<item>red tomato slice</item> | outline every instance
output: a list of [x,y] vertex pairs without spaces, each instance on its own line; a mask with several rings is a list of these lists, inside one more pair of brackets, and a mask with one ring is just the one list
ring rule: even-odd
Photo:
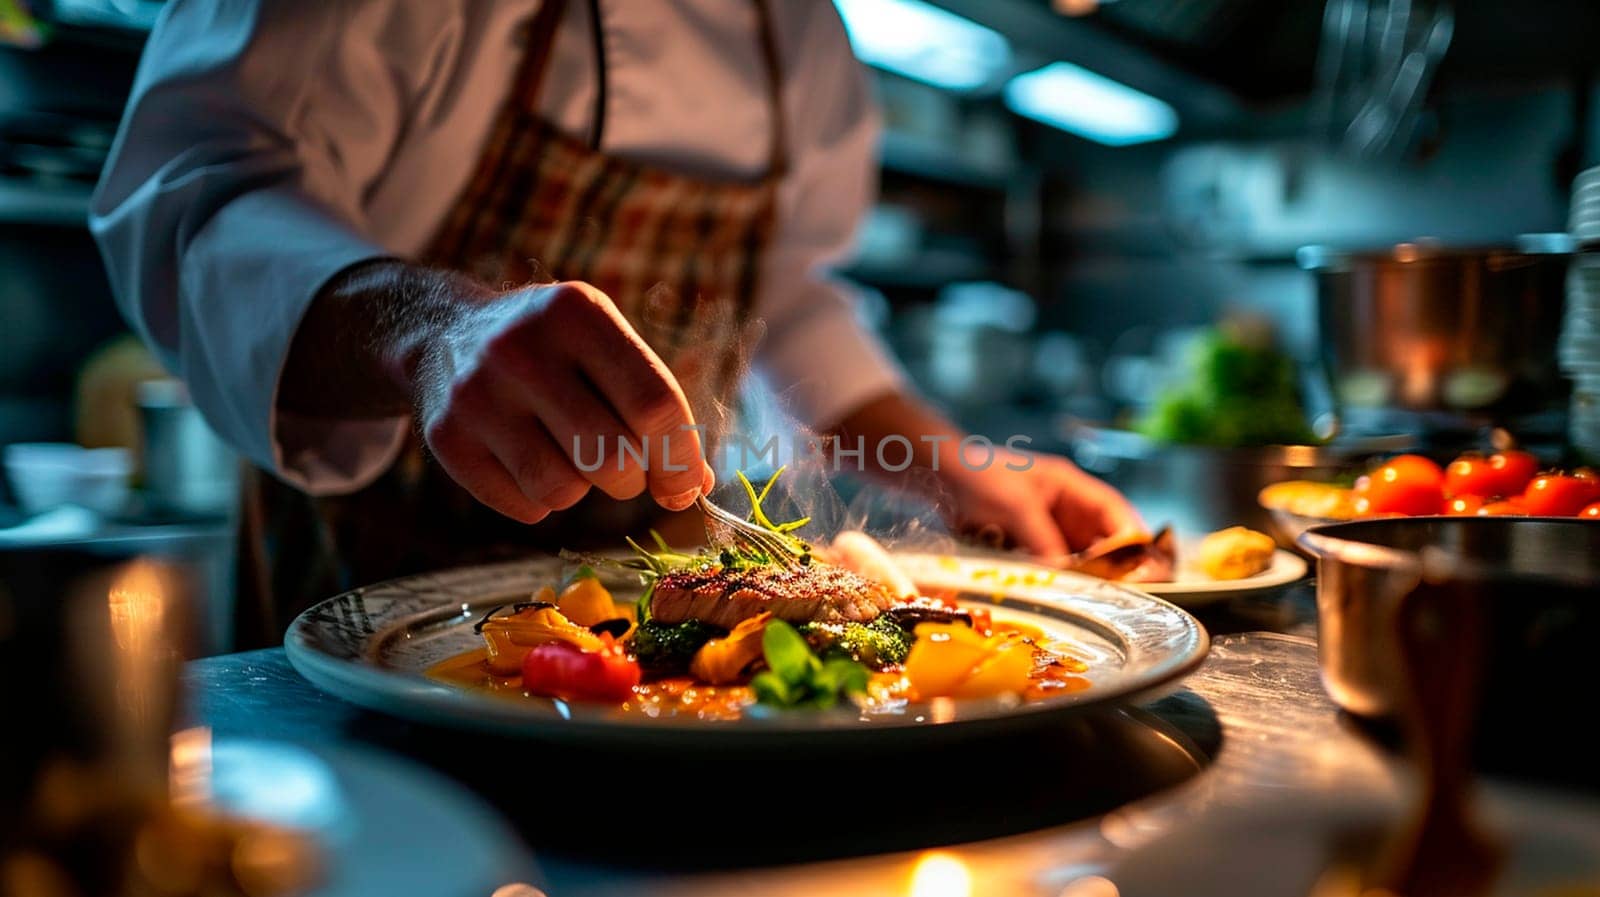
[[585,652],[567,643],[552,642],[537,646],[528,653],[523,665],[523,686],[531,693],[545,696],[613,703],[627,700],[640,680],[640,668],[637,662],[628,658],[617,646],[611,645],[599,652]]
[[1559,474],[1550,474],[1534,478],[1523,495],[1523,503],[1532,516],[1575,516],[1588,505],[1600,500],[1600,480]]

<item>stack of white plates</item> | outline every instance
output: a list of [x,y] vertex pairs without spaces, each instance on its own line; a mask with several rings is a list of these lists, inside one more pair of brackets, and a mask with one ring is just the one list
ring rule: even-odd
[[1571,235],[1580,243],[1600,243],[1600,166],[1586,170],[1578,175],[1574,183],[1569,223]]
[[1575,180],[1570,223],[1572,236],[1589,251],[1577,253],[1569,273],[1566,310],[1558,351],[1558,359],[1563,370],[1572,380],[1574,388],[1569,418],[1570,437],[1574,446],[1591,461],[1600,461],[1600,252],[1592,251],[1600,241],[1600,166],[1585,171]]

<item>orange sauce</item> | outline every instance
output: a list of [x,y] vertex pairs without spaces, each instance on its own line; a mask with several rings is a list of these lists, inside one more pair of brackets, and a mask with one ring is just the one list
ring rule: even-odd
[[755,697],[748,685],[711,686],[689,677],[670,677],[639,685],[635,689],[636,698],[622,706],[651,717],[669,717],[686,716],[711,720],[732,720],[741,717],[745,707],[755,702]]

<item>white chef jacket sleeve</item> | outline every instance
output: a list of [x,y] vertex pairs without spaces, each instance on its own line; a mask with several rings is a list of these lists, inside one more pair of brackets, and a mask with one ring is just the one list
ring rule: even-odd
[[395,0],[173,0],[150,38],[109,163],[92,200],[90,225],[107,264],[115,295],[125,317],[188,388],[212,427],[250,461],[316,495],[354,490],[392,464],[408,425],[404,419],[309,420],[276,411],[278,379],[299,320],[320,288],[343,268],[389,254],[364,236],[360,197],[381,171],[397,139],[414,84],[450,48],[454,2],[410,4]]
[[905,376],[889,351],[859,316],[850,287],[830,277],[829,269],[844,259],[851,250],[857,226],[875,198],[880,121],[865,70],[853,57],[844,28],[831,4],[816,4],[817,13],[794,50],[801,90],[787,91],[791,182],[785,185],[774,241],[763,264],[756,309],[767,329],[753,359],[756,371],[804,425],[820,429],[831,426],[868,401],[906,388]]

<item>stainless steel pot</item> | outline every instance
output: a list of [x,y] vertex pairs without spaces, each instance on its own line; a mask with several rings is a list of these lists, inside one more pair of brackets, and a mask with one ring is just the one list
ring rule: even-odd
[[1402,243],[1384,251],[1347,253],[1312,246],[1299,250],[1300,265],[1315,274],[1323,359],[1340,411],[1349,418],[1367,410],[1445,413],[1530,414],[1561,406],[1568,390],[1555,361],[1565,297],[1565,278],[1574,244],[1566,235],[1524,235],[1513,248],[1448,248],[1426,242]]
[[1593,776],[1592,744],[1575,736],[1589,729],[1585,697],[1593,680],[1596,639],[1600,634],[1600,524],[1571,518],[1479,518],[1421,517],[1357,521],[1313,527],[1301,536],[1301,544],[1316,555],[1320,662],[1324,686],[1337,704],[1360,717],[1393,721],[1405,709],[1405,678],[1399,627],[1408,607],[1423,606],[1444,610],[1429,625],[1486,633],[1477,649],[1464,637],[1460,644],[1475,670],[1478,744],[1484,755],[1520,763],[1532,757],[1553,768],[1586,767]]

